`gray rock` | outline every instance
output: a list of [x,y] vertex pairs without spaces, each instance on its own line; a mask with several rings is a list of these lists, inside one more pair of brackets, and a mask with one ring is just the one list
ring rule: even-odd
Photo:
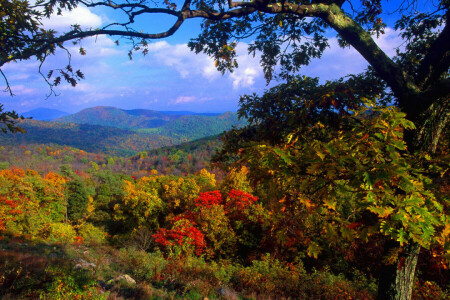
[[92,263],[90,263],[80,258],[74,268],[77,270],[80,269],[84,270],[96,268],[96,264]]
[[122,281],[122,280],[131,285],[135,285],[136,283],[136,281],[130,276],[126,274],[122,275],[121,275],[116,278],[115,281]]

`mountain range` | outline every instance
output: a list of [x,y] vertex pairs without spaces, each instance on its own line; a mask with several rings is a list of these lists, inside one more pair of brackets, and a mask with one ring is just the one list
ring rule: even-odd
[[42,109],[37,118],[34,114],[32,120],[25,119],[20,121],[19,126],[26,130],[26,134],[12,134],[0,135],[0,143],[7,145],[42,144],[52,144],[72,146],[89,152],[93,152],[125,156],[132,155],[140,151],[145,151],[166,146],[176,145],[181,143],[219,134],[234,127],[241,127],[247,124],[245,120],[239,120],[236,113],[228,112],[221,114],[182,112],[169,112],[140,109],[127,110],[111,107],[93,107],[81,111],[77,113],[56,118],[49,122],[38,120],[46,115]]
[[74,114],[64,116],[54,119],[53,121],[58,122],[95,125],[108,126],[120,128],[134,129],[143,128],[155,128],[163,126],[179,118],[189,118],[194,116],[203,117],[215,117],[221,114],[202,113],[198,113],[183,111],[160,111],[141,109],[126,110],[107,106],[98,106],[96,107],[88,108]]

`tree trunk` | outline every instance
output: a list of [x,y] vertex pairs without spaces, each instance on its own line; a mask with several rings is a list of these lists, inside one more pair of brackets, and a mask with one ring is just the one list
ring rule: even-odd
[[[403,252],[400,254],[396,265],[393,264],[389,265],[383,265],[381,268],[378,289],[377,299],[382,300],[387,300],[391,299],[400,300],[410,300],[412,297],[412,293],[414,281],[415,270],[420,250],[420,246],[416,244],[411,244],[404,247]],[[385,246],[385,255],[392,251],[395,248],[399,246],[395,241],[388,241]]]

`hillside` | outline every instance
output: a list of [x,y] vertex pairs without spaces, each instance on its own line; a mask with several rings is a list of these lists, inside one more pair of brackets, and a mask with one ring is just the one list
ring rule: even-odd
[[121,128],[152,128],[161,126],[172,120],[176,119],[178,115],[170,115],[155,111],[138,109],[128,111],[113,107],[98,106],[96,107],[85,109],[77,113],[53,120],[56,122],[71,123],[95,125],[107,126]]
[[217,116],[188,115],[184,115],[161,127],[157,128],[156,132],[162,135],[189,140],[193,140],[202,138],[208,136],[222,133],[223,131],[231,129],[233,127],[240,127],[246,125],[246,121],[239,120],[236,113],[228,112]]
[[[236,126],[240,126],[245,123],[238,120],[235,113],[227,113],[216,116],[194,115],[178,115],[173,112],[169,114],[155,111],[143,110],[136,110],[126,111],[110,107],[97,107],[72,115],[57,120],[74,120],[78,122],[47,122],[35,120],[21,120],[19,124],[27,131],[23,134],[7,135],[0,135],[0,142],[4,145],[51,144],[70,146],[90,152],[100,152],[111,155],[128,156],[144,151],[155,149],[166,146],[176,145],[181,143],[219,134]],[[166,123],[158,128],[141,127],[144,126],[155,126],[159,123]],[[83,124],[83,119],[87,122],[105,124]],[[108,125],[117,124],[121,126],[105,126]],[[133,113],[135,116],[133,121]]]
[[143,150],[154,149],[165,146],[178,144],[182,142],[181,140],[153,133],[138,133],[132,130],[97,125],[36,121],[38,120],[23,120],[18,124],[27,131],[22,134],[14,134],[0,135],[0,144],[5,145],[50,144],[65,145],[91,152],[100,152],[112,155],[129,156]]
[[193,122],[195,123],[196,117],[210,118],[213,123],[220,114],[206,114],[183,111],[178,112],[174,111],[166,111],[162,112],[153,110],[139,109],[126,110],[113,107],[101,106],[96,106],[98,107],[88,108],[77,113],[56,119],[55,122],[85,124],[106,126],[129,129],[148,128],[155,128],[164,126],[179,118],[185,118],[187,119],[194,118]]

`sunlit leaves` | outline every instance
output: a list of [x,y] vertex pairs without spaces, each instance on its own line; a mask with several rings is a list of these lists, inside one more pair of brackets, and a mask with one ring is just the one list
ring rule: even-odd
[[35,172],[30,170],[26,171],[15,168],[0,171],[0,236],[5,234],[19,236],[27,236],[32,239],[39,238],[46,238],[46,229],[52,222],[61,222],[64,218],[65,209],[64,192],[64,187],[66,180],[61,176],[54,173],[50,173],[42,177]]
[[[282,143],[278,145],[255,145],[250,144],[241,151],[242,160],[250,167],[250,178],[256,182],[264,182],[265,188],[276,188],[285,195],[298,194],[296,205],[291,204],[289,209],[305,210],[311,217],[316,216],[318,222],[326,224],[327,234],[334,233],[346,240],[361,238],[367,239],[369,234],[381,233],[402,244],[414,242],[427,248],[437,242],[442,243],[439,237],[443,225],[448,224],[448,220],[443,214],[442,205],[425,186],[430,181],[423,175],[424,171],[406,151],[407,147],[403,139],[403,132],[415,126],[404,118],[404,114],[391,107],[383,108],[369,105],[341,116],[341,125],[322,123],[307,125],[289,136],[289,143]],[[308,255],[315,256],[315,244],[308,243]],[[341,224],[337,229],[330,228],[330,222]]]

